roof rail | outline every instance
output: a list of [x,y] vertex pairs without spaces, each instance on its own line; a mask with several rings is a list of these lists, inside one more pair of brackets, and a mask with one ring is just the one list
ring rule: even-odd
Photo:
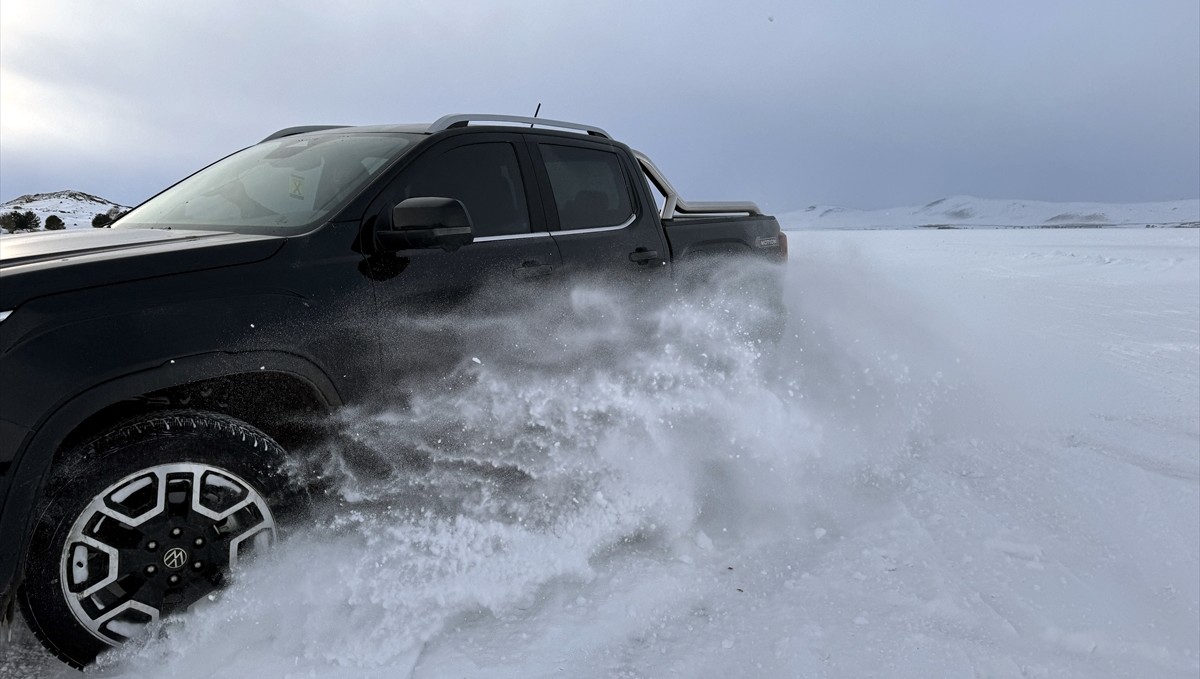
[[633,154],[644,172],[654,186],[665,197],[661,217],[664,220],[674,219],[676,211],[682,215],[691,214],[734,214],[763,215],[760,209],[755,203],[746,201],[736,202],[686,202],[680,198],[678,192],[670,183],[663,174],[644,153],[634,150]]
[[473,122],[497,122],[525,124],[573,130],[582,131],[589,135],[611,139],[610,135],[602,129],[593,126],[556,120],[518,116],[486,114],[454,114],[441,117],[429,126],[428,133],[434,133],[456,127],[464,127]]
[[344,125],[310,125],[306,126],[300,126],[285,128],[275,132],[263,139],[260,143],[284,137],[310,132],[348,127]]

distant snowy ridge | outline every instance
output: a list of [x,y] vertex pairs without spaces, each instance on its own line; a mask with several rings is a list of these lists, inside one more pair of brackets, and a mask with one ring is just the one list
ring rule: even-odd
[[[831,206],[813,206],[777,216],[784,229],[886,229],[909,228],[1052,228],[1107,227],[1137,228],[1152,227],[1200,227],[1200,199],[1149,203],[1093,203],[987,199],[968,196],[956,196],[936,200],[921,206],[868,210]],[[88,193],[72,190],[24,195],[0,204],[0,213],[32,211],[40,217],[43,225],[49,215],[59,215],[67,229],[90,228],[93,217],[114,208],[124,211],[130,208]]]
[[884,229],[907,228],[1062,228],[1103,227],[1141,228],[1150,227],[1200,227],[1200,199],[1147,203],[1093,203],[987,199],[968,196],[954,196],[933,201],[921,206],[871,210],[826,206],[814,206],[780,215],[778,219],[785,229]]
[[105,213],[114,208],[125,211],[129,208],[100,197],[80,191],[69,190],[47,193],[28,194],[0,204],[0,215],[16,210],[20,212],[31,211],[38,215],[43,226],[49,216],[56,215],[62,219],[67,229],[80,228],[92,228],[91,221],[97,214]]

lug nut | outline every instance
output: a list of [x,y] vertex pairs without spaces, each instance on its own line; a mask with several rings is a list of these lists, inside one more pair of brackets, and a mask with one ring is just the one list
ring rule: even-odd
[[156,566],[152,565],[147,565],[144,571],[147,575],[152,575],[157,572]]
[[146,546],[147,549],[151,551],[155,550],[157,547],[157,542],[152,540],[153,541],[148,542]]
[[194,541],[195,546],[199,547],[204,545],[204,542],[203,538],[202,538],[197,537]]
[[175,575],[171,575],[169,579],[169,580],[171,584],[175,584],[179,582],[179,576]]
[[192,564],[193,569],[198,570],[202,569],[203,565],[201,561],[197,561]]
[[176,537],[177,537],[182,534],[182,529],[177,527],[171,530],[171,536]]

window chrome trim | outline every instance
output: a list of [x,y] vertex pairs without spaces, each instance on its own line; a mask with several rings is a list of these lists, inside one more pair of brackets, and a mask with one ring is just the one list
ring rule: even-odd
[[574,229],[560,230],[554,233],[555,236],[582,234],[596,233],[620,230],[626,228],[634,223],[637,217],[637,214],[632,214],[626,221],[618,225],[610,226],[585,228],[581,229]]
[[10,316],[13,312],[13,310],[7,310],[5,311],[0,311],[0,322],[2,322]]
[[499,235],[473,238],[473,243],[509,240],[548,237],[552,234],[546,230],[542,232],[526,233]]

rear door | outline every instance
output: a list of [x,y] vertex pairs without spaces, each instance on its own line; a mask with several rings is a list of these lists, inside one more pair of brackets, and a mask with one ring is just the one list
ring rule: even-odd
[[664,279],[670,276],[670,254],[658,215],[646,207],[646,201],[635,189],[636,168],[632,167],[629,155],[611,144],[585,139],[527,135],[547,214],[547,222],[561,253],[564,272],[602,274],[605,278]]

